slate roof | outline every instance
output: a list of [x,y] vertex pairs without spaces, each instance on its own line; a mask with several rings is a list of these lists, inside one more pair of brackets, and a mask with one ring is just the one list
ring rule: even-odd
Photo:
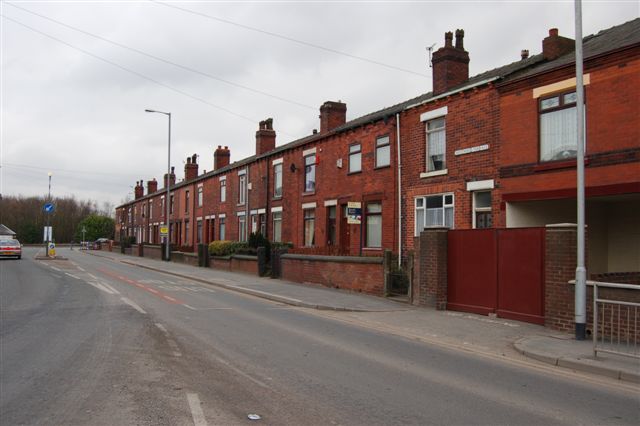
[[[389,118],[402,111],[416,105],[426,102],[435,97],[431,91],[413,98],[354,119],[328,132],[310,135],[277,147],[273,150],[260,155],[254,155],[232,163],[227,166],[199,176],[196,180],[179,182],[171,189],[180,187],[213,176],[225,173],[261,158],[267,157],[340,133],[362,126],[366,124]],[[508,81],[524,78],[549,71],[575,62],[575,53],[572,52],[547,62],[541,53],[479,74],[470,78],[462,84],[452,88],[446,93],[454,93],[487,80],[497,79]],[[640,17],[625,23],[603,30],[596,34],[583,37],[583,52],[585,60],[599,55],[628,47],[640,43]],[[122,207],[150,196],[145,196],[117,207]],[[156,195],[163,191],[159,191],[151,195]]]

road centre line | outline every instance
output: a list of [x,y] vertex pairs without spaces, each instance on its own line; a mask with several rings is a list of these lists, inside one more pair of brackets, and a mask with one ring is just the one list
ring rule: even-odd
[[80,280],[81,280],[81,278],[77,276],[67,272],[65,274],[75,279]]
[[52,266],[51,265],[51,269],[52,269],[59,272],[63,272],[62,270],[56,267]]
[[194,422],[194,426],[208,426],[202,409],[200,400],[198,394],[194,393],[187,393],[187,399],[192,415],[192,417]]
[[163,295],[162,297],[167,300],[174,302],[178,302],[177,301],[175,298],[165,295]]
[[148,292],[149,291],[155,294],[158,294],[158,291],[152,288],[148,288]]
[[164,325],[160,323],[155,323],[156,327],[162,331],[163,333],[168,334],[168,331]]
[[78,270],[85,272],[86,270],[81,267],[76,265]]
[[125,303],[132,307],[139,312],[143,314],[146,314],[146,311],[145,311],[138,305],[136,303],[125,297],[122,297],[121,300]]
[[183,306],[191,310],[196,311],[197,309],[189,305],[185,304],[183,304]]

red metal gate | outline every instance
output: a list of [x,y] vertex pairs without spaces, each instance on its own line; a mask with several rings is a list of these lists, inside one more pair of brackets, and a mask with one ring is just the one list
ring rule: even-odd
[[447,309],[484,314],[495,313],[501,317],[540,324],[544,324],[544,228],[516,228],[512,229],[466,230],[453,230],[448,232],[448,264]]

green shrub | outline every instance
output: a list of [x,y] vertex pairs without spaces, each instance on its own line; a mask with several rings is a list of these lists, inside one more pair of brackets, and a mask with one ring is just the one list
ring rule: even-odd
[[222,241],[218,240],[210,243],[209,246],[209,251],[210,255],[217,256],[227,256],[235,253],[239,250],[246,249],[248,246],[246,242],[230,241]]
[[217,256],[226,256],[232,254],[232,249],[233,241],[225,241],[217,240],[211,242],[208,247],[210,255]]

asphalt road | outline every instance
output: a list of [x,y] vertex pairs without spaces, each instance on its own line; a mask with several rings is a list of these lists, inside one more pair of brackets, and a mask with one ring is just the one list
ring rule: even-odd
[[[333,320],[309,311],[219,289],[63,248],[67,261],[34,261],[35,249],[26,249],[22,261],[0,260],[0,424],[128,425],[331,424],[341,425],[410,424],[640,424],[640,397],[630,389],[560,375],[421,343]],[[248,414],[259,414],[261,420],[248,420]]]

